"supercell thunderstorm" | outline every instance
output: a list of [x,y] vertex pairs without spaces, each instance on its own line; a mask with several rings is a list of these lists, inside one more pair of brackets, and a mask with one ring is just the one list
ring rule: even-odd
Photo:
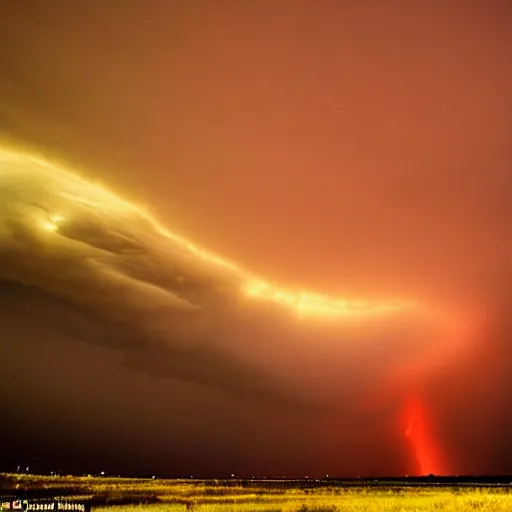
[[[290,402],[303,402],[306,406],[343,407],[336,391],[347,384],[339,366],[350,365],[356,339],[362,351],[376,351],[381,355],[370,371],[374,379],[360,384],[362,403],[375,396],[374,384],[386,382],[391,390],[411,383],[407,369],[414,368],[415,376],[448,359],[460,340],[460,318],[415,301],[414,297],[390,298],[386,301],[338,299],[311,292],[285,290],[223,258],[215,256],[170,231],[146,211],[76,173],[38,157],[4,150],[0,154],[0,282],[32,294],[41,294],[78,313],[95,329],[78,329],[62,320],[63,329],[71,330],[75,336],[123,354],[123,364],[150,375],[196,382],[245,399],[270,398],[283,407]],[[428,429],[419,397],[405,401],[406,425],[402,432],[413,444],[420,472],[446,472],[449,468],[440,465],[436,443]],[[292,359],[288,355],[296,347],[296,354]],[[275,351],[269,361],[268,350]]]

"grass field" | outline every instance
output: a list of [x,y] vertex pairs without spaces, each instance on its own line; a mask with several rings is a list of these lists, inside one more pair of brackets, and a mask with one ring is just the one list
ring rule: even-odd
[[256,481],[218,481],[102,478],[94,477],[46,477],[26,475],[4,475],[0,481],[0,495],[9,493],[37,497],[58,496],[91,501],[94,510],[107,512],[183,512],[187,510],[198,512],[309,512],[433,512],[437,511],[454,512],[460,511],[503,512],[512,512],[512,490],[507,487],[457,487],[386,485],[347,485],[304,482]]

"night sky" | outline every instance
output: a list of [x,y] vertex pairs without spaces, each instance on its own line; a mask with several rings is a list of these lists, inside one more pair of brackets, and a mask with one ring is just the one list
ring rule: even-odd
[[192,476],[364,476],[434,474],[511,474],[512,274],[512,4],[505,0],[468,1],[346,0],[171,1],[165,0],[0,0],[0,471],[29,466],[32,471],[100,472],[129,475]]

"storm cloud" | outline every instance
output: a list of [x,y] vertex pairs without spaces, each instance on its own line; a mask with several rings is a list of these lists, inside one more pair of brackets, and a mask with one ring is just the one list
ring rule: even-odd
[[[294,317],[286,307],[288,301],[279,299],[280,290],[262,299],[252,293],[250,283],[260,281],[233,264],[223,261],[170,233],[148,214],[104,189],[44,160],[5,151],[0,162],[2,219],[1,277],[9,286],[17,285],[28,294],[46,295],[56,301],[56,326],[60,325],[58,310],[71,308],[83,321],[67,323],[77,338],[122,352],[123,364],[158,377],[178,378],[220,388],[229,393],[291,399],[295,388],[302,387],[302,397],[325,380],[317,378],[315,384],[307,384],[307,370],[302,366],[299,379],[293,379],[293,362],[304,366],[305,360],[317,357],[325,343],[354,344],[354,336],[362,343],[383,335],[387,340],[386,351],[402,338],[412,336],[431,340],[432,335],[426,332],[425,313],[416,303],[406,303],[395,310],[374,313],[375,307],[357,304],[353,313],[347,300],[347,310],[323,320],[331,330]],[[332,371],[327,378],[342,382],[344,378]],[[347,359],[340,353],[338,365]],[[404,359],[398,354],[390,363]],[[313,310],[321,319],[325,312]],[[315,338],[324,335],[324,344]],[[319,392],[315,401],[323,402]],[[295,401],[301,402],[295,389]],[[418,358],[418,351],[409,355]]]
[[121,3],[7,0],[0,4],[0,135],[5,142],[0,158],[0,363],[1,407],[10,441],[4,467],[51,460],[76,472],[112,461],[113,471],[221,474],[396,474],[426,471],[466,473],[512,472],[508,443],[510,396],[510,292],[512,252],[510,225],[511,151],[510,5],[499,0],[478,4],[393,2],[319,2],[273,3],[126,1]]

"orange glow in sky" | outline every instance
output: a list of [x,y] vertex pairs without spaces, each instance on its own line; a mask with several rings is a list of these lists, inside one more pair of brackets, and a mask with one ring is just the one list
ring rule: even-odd
[[404,434],[411,444],[416,458],[418,475],[442,475],[447,474],[447,469],[444,463],[439,444],[432,427],[427,408],[420,396],[412,394],[407,397],[405,403],[403,412],[404,416],[405,426]]

